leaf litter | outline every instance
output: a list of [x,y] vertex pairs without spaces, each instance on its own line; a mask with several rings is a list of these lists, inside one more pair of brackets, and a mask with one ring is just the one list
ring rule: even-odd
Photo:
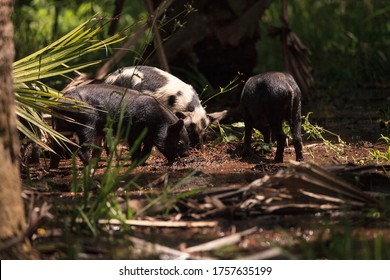
[[[124,213],[133,207],[135,211],[144,209],[151,199],[144,195],[158,196],[162,192],[161,187],[169,180],[180,180],[185,172],[192,170],[192,178],[177,189],[172,189],[168,196],[174,196],[190,189],[201,189],[199,192],[173,200],[174,205],[168,212],[164,212],[164,205],[158,205],[130,219],[99,219],[98,224],[108,232],[119,232],[130,226],[131,230],[123,237],[134,247],[133,257],[148,257],[167,259],[182,259],[215,258],[214,253],[230,246],[236,246],[233,255],[222,253],[222,258],[257,259],[286,258],[283,246],[278,245],[279,236],[278,229],[289,225],[299,231],[305,228],[318,228],[318,225],[312,225],[312,220],[319,216],[346,216],[350,214],[360,216],[368,209],[382,210],[385,206],[383,200],[390,195],[390,179],[386,174],[389,170],[389,165],[370,165],[342,164],[333,158],[327,158],[327,164],[310,162],[299,163],[291,160],[288,164],[276,165],[267,160],[268,155],[256,156],[244,161],[240,159],[235,151],[240,146],[228,143],[215,146],[209,153],[194,151],[189,159],[184,159],[171,169],[162,167],[163,163],[156,154],[151,157],[152,163],[143,168],[146,174],[139,184],[145,188],[140,190],[117,190],[116,195]],[[32,237],[39,245],[46,238],[53,238],[53,231],[59,237],[64,231],[57,228],[51,231],[33,233]],[[39,185],[33,184],[33,192],[47,198],[58,197],[61,192],[42,190]],[[265,232],[270,233],[277,247],[260,241]],[[127,258],[118,253],[111,255],[103,249],[102,258]],[[83,195],[66,191],[61,196],[69,199]],[[213,181],[219,172],[224,173],[225,183]],[[157,234],[153,241],[147,241],[149,234]],[[79,258],[91,258],[91,255],[78,254]],[[25,195],[31,196],[31,189],[25,191]],[[253,248],[244,244],[257,243]],[[66,177],[61,169],[62,181]],[[51,210],[45,203],[44,209]],[[325,148],[318,143],[320,150]],[[249,168],[250,174],[245,174]],[[230,166],[231,162],[238,163]],[[49,215],[62,214],[59,212]],[[175,236],[174,240],[169,236]]]

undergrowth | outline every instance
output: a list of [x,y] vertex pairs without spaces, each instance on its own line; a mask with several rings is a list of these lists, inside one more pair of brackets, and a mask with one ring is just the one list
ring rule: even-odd
[[[124,222],[126,218],[121,209],[116,197],[115,192],[119,187],[128,188],[133,185],[138,175],[130,174],[136,167],[144,162],[146,158],[142,159],[141,162],[132,162],[129,167],[126,163],[131,162],[131,157],[136,149],[141,145],[142,140],[145,136],[146,130],[143,131],[126,155],[121,150],[119,153],[117,148],[122,139],[127,139],[130,129],[131,124],[124,124],[124,108],[119,113],[119,121],[115,135],[113,127],[115,121],[108,116],[105,130],[106,134],[105,141],[108,153],[105,163],[106,167],[103,174],[99,180],[95,180],[95,171],[97,170],[99,162],[97,158],[93,158],[88,165],[83,168],[81,178],[78,175],[74,154],[72,165],[73,172],[72,185],[72,191],[76,193],[79,192],[83,193],[81,201],[75,201],[75,207],[77,214],[73,215],[75,219],[81,219],[87,226],[93,235],[97,236],[97,223],[100,218],[114,218]],[[102,146],[93,148],[103,150]],[[94,189],[98,189],[96,197]]]
[[381,136],[378,140],[384,142],[387,147],[387,149],[383,152],[378,149],[374,148],[372,150],[370,153],[372,157],[378,164],[383,162],[385,161],[390,162],[390,137],[389,137],[382,135]]
[[[121,240],[126,236],[133,233],[131,226],[125,224],[127,220],[147,217],[151,219],[157,218],[172,218],[180,216],[182,209],[182,201],[188,199],[195,199],[195,195],[203,190],[197,189],[183,191],[181,187],[189,182],[196,171],[190,172],[184,176],[178,183],[172,184],[167,174],[158,191],[151,194],[144,192],[144,186],[137,184],[137,175],[133,172],[138,163],[126,165],[131,159],[131,155],[136,147],[141,144],[142,134],[134,147],[130,147],[129,153],[123,153],[117,148],[122,138],[118,135],[128,135],[128,127],[121,123],[119,127],[125,128],[117,134],[113,134],[113,123],[110,119],[106,128],[106,141],[109,152],[104,163],[106,166],[102,175],[97,180],[95,171],[98,167],[98,159],[93,159],[90,164],[82,169],[81,175],[76,166],[75,156],[73,159],[73,171],[72,192],[82,194],[73,200],[72,209],[68,217],[63,218],[63,240],[72,239],[76,236],[81,239],[91,236],[97,240],[107,238],[105,242],[115,245],[110,243],[110,234]],[[363,238],[355,234],[353,226],[347,223],[335,225],[323,222],[324,227],[320,229],[315,239],[307,240],[298,238],[295,248],[284,256],[288,258],[313,259],[387,259],[390,253],[389,245],[382,235],[378,234],[375,238]],[[229,125],[221,124],[217,126],[221,135],[221,141],[242,141],[243,122]],[[130,189],[142,192],[147,202],[143,207],[135,209],[130,206],[130,196],[125,192]],[[315,125],[311,125],[306,115],[305,125],[310,128],[310,136],[316,139],[325,139],[324,132],[328,132]],[[83,249],[76,246],[71,246],[63,251],[70,258],[78,258]],[[106,224],[99,223],[100,220],[108,220],[115,219],[120,221],[122,225],[112,228]],[[256,143],[263,143],[262,135],[256,130],[253,135]],[[225,251],[220,251],[221,258],[230,254]],[[385,218],[383,212],[374,217]],[[69,216],[73,226],[69,227]],[[231,256],[235,257],[235,251],[232,251]],[[132,254],[127,252],[125,258]],[[116,192],[119,188],[124,191]],[[131,244],[126,245],[131,249]]]
[[[336,157],[341,157],[345,152],[346,142],[342,140],[340,136],[316,124],[312,124],[309,119],[312,112],[309,112],[307,115],[302,117],[302,127],[305,133],[305,138],[308,140],[319,140],[328,147],[328,148],[336,153]],[[217,124],[212,126],[212,130],[217,131],[218,136],[214,141],[214,143],[229,142],[242,142],[244,138],[244,130],[245,126],[244,122],[238,122],[231,124]],[[270,152],[272,149],[270,145],[264,142],[264,138],[260,131],[253,129],[252,134],[252,139],[251,143],[254,150],[258,152]],[[286,122],[283,122],[283,130],[287,137],[286,141],[287,146],[292,139],[290,128]],[[332,140],[328,139],[332,138]]]
[[[345,153],[345,149],[346,143],[342,140],[340,136],[316,124],[312,124],[309,120],[309,118],[312,113],[310,111],[307,115],[302,117],[303,122],[302,123],[302,127],[305,132],[308,140],[312,139],[319,140],[328,147],[328,148],[336,153],[336,157],[341,157]],[[337,144],[335,144],[330,140],[326,138],[331,137],[335,139]]]
[[388,208],[381,213],[376,210],[372,210],[378,214],[372,215],[367,215],[363,220],[363,216],[357,219],[362,221],[356,221],[356,217],[352,220],[346,212],[339,222],[329,221],[329,217],[322,217],[322,225],[318,231],[313,236],[309,241],[302,237],[295,239],[298,243],[296,252],[300,259],[313,259],[350,260],[385,260],[390,258],[390,241],[386,237],[386,233],[380,229],[371,237],[368,237],[363,234],[359,234],[361,228],[362,232],[369,231],[366,226],[367,219],[377,222],[388,220],[384,215],[388,215]]
[[[82,175],[78,177],[78,171],[76,166],[75,155],[73,155],[72,170],[73,168],[72,191],[75,193],[82,193],[82,200],[75,200],[75,208],[77,213],[73,215],[75,220],[83,222],[94,236],[98,236],[99,219],[116,219],[122,222],[123,227],[127,219],[132,219],[136,216],[143,216],[157,210],[166,215],[173,209],[177,211],[177,205],[180,200],[191,195],[198,193],[201,190],[193,190],[186,192],[174,193],[179,187],[190,179],[193,173],[188,174],[177,183],[172,186],[166,176],[161,193],[157,196],[150,196],[145,193],[146,199],[150,202],[140,210],[132,209],[129,205],[124,212],[119,203],[116,192],[120,186],[123,190],[136,189],[143,190],[143,187],[137,184],[137,179],[142,173],[133,174],[133,172],[136,167],[144,164],[148,156],[144,157],[140,162],[136,162],[132,161],[132,156],[136,149],[141,145],[142,141],[146,134],[146,128],[127,153],[118,147],[122,139],[128,139],[131,124],[125,123],[124,111],[123,107],[120,113],[118,127],[114,134],[114,120],[108,117],[106,128],[104,129],[106,134],[105,141],[108,152],[105,162],[104,172],[97,181],[95,175],[99,162],[97,158],[93,158],[89,164],[82,169]],[[102,150],[102,147],[93,147]],[[132,162],[129,166],[128,167],[128,162]]]

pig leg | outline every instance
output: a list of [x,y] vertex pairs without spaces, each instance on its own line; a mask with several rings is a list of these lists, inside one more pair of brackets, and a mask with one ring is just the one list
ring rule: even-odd
[[85,127],[80,130],[77,134],[79,138],[79,142],[80,148],[78,152],[78,156],[79,156],[84,165],[88,165],[90,159],[91,153],[91,144],[96,142],[97,136],[97,134],[95,130],[90,128]]
[[151,152],[153,147],[153,143],[149,141],[145,141],[143,144],[143,146],[142,151],[141,151],[139,160],[141,160],[145,158],[150,155]]
[[58,168],[61,157],[60,158],[59,152],[60,154],[62,149],[56,141],[53,145],[52,149],[53,149],[55,153],[50,153],[50,169],[54,169]]
[[271,142],[271,135],[270,128],[268,127],[264,127],[258,130],[262,133],[264,140],[265,143],[270,144]]
[[49,169],[57,169],[59,165],[60,160],[60,156],[57,154],[52,153],[51,156],[50,161],[50,165]]
[[[141,149],[142,143],[140,143],[140,145],[134,149],[132,155],[131,154],[131,159],[133,163],[135,162],[139,162],[139,161],[142,157],[142,153]],[[132,139],[135,138],[130,136],[128,140],[128,145],[130,150],[132,150],[135,143],[136,139]]]
[[249,121],[245,121],[245,128],[244,145],[244,149],[243,154],[245,155],[249,155],[251,152],[251,141],[253,126],[251,122]]
[[279,163],[283,162],[283,157],[285,144],[286,140],[286,136],[283,131],[282,126],[283,119],[276,119],[271,122],[271,128],[273,137],[275,137],[277,144],[276,154],[274,160],[274,162]]
[[[96,137],[94,145],[95,145],[92,150],[92,158],[96,158],[98,160],[100,159],[102,151],[103,148],[101,147],[103,142],[104,147],[104,148],[107,152],[108,148],[104,141],[103,141],[104,137],[105,136],[101,135],[97,137]],[[108,157],[108,152],[107,155]]]
[[153,147],[153,143],[149,141],[145,141],[142,149],[141,157],[147,156],[147,155],[151,153]]
[[[140,145],[140,146],[135,149],[132,155],[132,161],[135,162],[139,162],[151,153],[153,147],[153,143],[149,141],[143,141]],[[131,146],[134,145],[134,141],[129,141],[129,147],[133,147]],[[143,144],[143,148],[142,146]],[[145,164],[144,162],[143,164]]]
[[90,158],[91,153],[91,149],[88,145],[84,143],[79,150],[77,154],[78,154],[79,158],[80,158],[84,165],[88,165]]
[[54,140],[52,140],[52,143],[51,148],[52,148],[54,152],[51,152],[50,155],[50,165],[49,169],[57,169],[59,165],[60,160],[63,158],[69,158],[70,153],[72,153],[68,150],[72,150],[72,146],[70,147],[65,143],[62,144],[65,146],[60,145],[59,143]]
[[296,161],[303,161],[304,159],[302,152],[302,146],[301,127],[301,121],[299,117],[299,120],[292,121],[290,124],[291,132],[292,132],[293,142],[294,147],[296,155]]

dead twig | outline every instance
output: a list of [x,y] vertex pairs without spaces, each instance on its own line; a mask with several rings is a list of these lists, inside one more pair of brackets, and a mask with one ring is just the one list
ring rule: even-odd
[[[291,161],[287,169],[280,170],[277,174],[270,176],[267,175],[262,178],[256,180],[244,187],[221,188],[216,190],[210,190],[198,195],[195,200],[194,196],[190,200],[182,202],[189,208],[187,215],[196,219],[201,219],[213,217],[223,217],[225,218],[229,215],[240,217],[290,211],[296,213],[304,213],[308,211],[326,211],[342,209],[346,207],[350,209],[363,209],[368,206],[383,208],[382,202],[376,199],[371,195],[365,192],[359,187],[348,182],[332,173],[336,169],[330,168],[331,171],[318,166],[313,163],[300,163]],[[372,173],[372,167],[367,170]]]
[[98,224],[120,225],[124,224],[133,226],[154,227],[172,227],[176,228],[181,227],[188,228],[211,227],[215,227],[218,225],[218,221],[161,221],[153,220],[155,221],[145,220],[126,220],[123,222],[117,219],[100,219]]
[[282,255],[283,251],[281,248],[271,248],[257,253],[240,258],[236,259],[239,260],[267,260],[278,257]]
[[[139,41],[142,36],[146,31],[149,23],[145,22],[139,27],[137,32],[126,41],[124,45],[113,55],[111,59],[106,62],[97,72],[94,79],[101,80],[107,75],[114,65],[118,63],[126,54],[131,48],[133,46]],[[149,18],[158,19],[173,2],[173,0],[163,1],[155,10],[154,13],[150,14]]]
[[251,234],[256,232],[258,229],[257,227],[253,227],[244,231],[228,236],[224,237],[208,242],[191,247],[185,249],[185,252],[190,253],[200,252],[205,251],[209,251],[213,250],[240,242],[243,237]]
[[149,24],[153,31],[155,48],[157,53],[157,57],[159,61],[162,70],[169,72],[169,66],[166,55],[164,49],[163,43],[160,34],[159,29],[156,22],[156,18],[154,18],[154,11],[153,4],[151,0],[145,0],[146,7],[149,14]]
[[309,182],[315,182],[318,186],[332,191],[336,194],[344,195],[363,202],[366,203],[370,203],[374,205],[381,206],[381,202],[367,194],[357,187],[339,178],[335,175],[316,165],[311,163],[299,163],[291,160],[290,165],[291,169],[296,173],[296,177],[301,178]]
[[161,184],[165,182],[168,178],[169,174],[167,173],[164,174],[156,179],[145,186],[145,189],[151,189],[157,187]]
[[166,259],[185,260],[190,258],[190,254],[188,253],[177,250],[158,244],[149,242],[139,238],[133,237],[128,237],[128,239],[132,242],[135,249],[140,249],[144,253],[152,255],[153,254],[159,254],[161,259]]

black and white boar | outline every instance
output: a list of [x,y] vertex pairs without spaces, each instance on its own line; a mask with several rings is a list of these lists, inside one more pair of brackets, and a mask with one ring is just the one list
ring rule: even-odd
[[202,106],[197,93],[192,86],[186,83],[169,73],[155,67],[147,66],[133,66],[119,69],[107,76],[104,81],[106,83],[133,89],[151,95],[173,112],[180,118],[184,119],[185,125],[189,135],[191,147],[195,147],[198,144],[203,142],[204,133],[211,122],[218,121],[226,115],[226,111],[207,114],[205,110]]
[[240,107],[245,123],[245,151],[249,153],[251,146],[251,137],[253,128],[258,129],[263,135],[266,143],[270,143],[271,138],[277,141],[277,148],[275,158],[275,162],[283,162],[283,156],[286,139],[286,136],[283,131],[282,126],[283,121],[287,120],[292,133],[294,147],[297,161],[303,161],[301,130],[301,92],[296,82],[290,74],[277,72],[267,72],[249,78],[244,87],[241,96]]
[[[58,118],[54,118],[55,127],[58,131],[62,131],[66,130],[75,132],[79,139],[79,146],[78,155],[85,165],[90,161],[91,148],[90,144],[100,146],[104,136],[104,130],[107,126],[108,119],[112,120],[114,133],[118,130],[118,125],[121,113],[123,113],[123,125],[122,130],[126,130],[127,126],[130,125],[127,141],[130,148],[143,131],[147,129],[146,134],[142,140],[143,148],[139,147],[133,154],[133,160],[140,160],[151,152],[154,144],[167,159],[170,164],[178,157],[183,157],[188,155],[188,150],[189,140],[187,132],[184,127],[184,121],[178,118],[170,111],[160,104],[156,99],[151,96],[143,94],[133,90],[106,84],[92,84],[75,87],[68,91],[65,96],[68,100],[64,102],[72,104],[77,104],[78,100],[82,108],[76,108],[71,111],[67,110],[58,110],[67,117],[77,121],[72,123]],[[59,155],[55,155],[52,159],[50,168],[57,168],[60,159]],[[60,150],[58,154],[62,154]]]

